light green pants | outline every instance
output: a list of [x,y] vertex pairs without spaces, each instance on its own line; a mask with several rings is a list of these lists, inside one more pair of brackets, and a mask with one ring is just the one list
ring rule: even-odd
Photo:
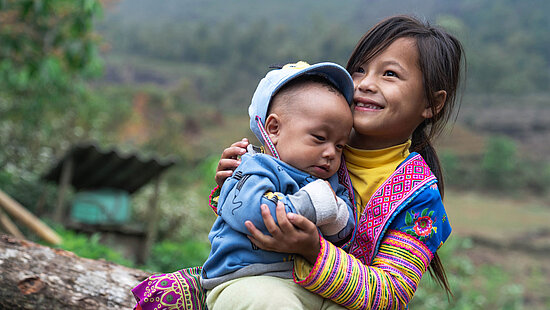
[[285,279],[267,276],[253,276],[235,279],[224,283],[207,292],[207,297],[206,301],[209,310],[218,310],[258,309],[262,310],[275,309],[311,309],[328,310],[345,309],[345,308],[333,302],[307,290],[294,283],[292,279]]

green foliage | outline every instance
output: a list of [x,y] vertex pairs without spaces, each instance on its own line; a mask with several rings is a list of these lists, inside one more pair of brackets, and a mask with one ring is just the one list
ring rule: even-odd
[[543,195],[550,192],[550,163],[527,161],[522,161],[520,164],[521,168],[518,177],[517,183],[524,187],[530,192],[534,193],[538,195]]
[[83,234],[79,234],[72,231],[63,229],[58,227],[56,230],[59,235],[63,238],[63,242],[60,246],[62,249],[73,252],[78,256],[93,259],[103,259],[130,267],[134,266],[132,262],[126,259],[118,252],[105,245],[99,243],[101,236],[98,232],[89,237]]
[[454,297],[447,298],[443,289],[436,284],[426,273],[410,305],[411,309],[447,309],[452,310],[457,309],[523,309],[523,288],[519,285],[515,284],[506,271],[499,267],[489,265],[475,266],[469,258],[460,252],[472,247],[472,242],[468,239],[451,238],[438,252],[443,262],[450,285]]
[[182,242],[163,241],[154,245],[151,256],[146,265],[145,268],[158,272],[171,272],[188,267],[201,266],[208,256],[210,250],[210,246],[208,242],[201,242],[191,240]]
[[489,139],[485,153],[481,163],[481,172],[483,175],[484,184],[487,188],[498,189],[510,189],[512,186],[517,185],[518,159],[517,152],[517,147],[514,141],[505,137],[500,137],[496,136]]
[[0,143],[4,146],[0,150],[0,168],[11,166],[17,175],[43,169],[44,165],[50,162],[54,155],[68,143],[84,136],[96,121],[95,117],[101,110],[88,91],[85,81],[101,72],[101,65],[97,49],[97,39],[93,32],[94,17],[101,13],[99,2],[95,0],[78,0],[74,1],[60,0],[41,1],[23,0],[21,1],[2,1],[2,22],[0,26],[0,103]]
[[37,212],[42,213],[46,210],[39,208],[43,208],[45,204],[55,201],[56,190],[51,184],[44,184],[37,179],[37,176],[26,172],[24,175],[16,175],[8,169],[0,170],[0,189],[9,195],[15,200],[31,212]]

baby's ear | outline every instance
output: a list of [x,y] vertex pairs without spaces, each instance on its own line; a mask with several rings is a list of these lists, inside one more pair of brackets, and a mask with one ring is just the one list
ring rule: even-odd
[[265,124],[265,129],[267,133],[272,141],[274,145],[277,145],[278,138],[281,130],[281,119],[277,114],[273,113],[271,113],[267,118]]
[[[447,93],[444,89],[439,91],[435,92],[435,115],[439,114],[439,113],[443,108],[445,104],[446,100]],[[434,111],[431,107],[427,106],[422,115],[424,118],[428,119],[433,117],[434,115]]]

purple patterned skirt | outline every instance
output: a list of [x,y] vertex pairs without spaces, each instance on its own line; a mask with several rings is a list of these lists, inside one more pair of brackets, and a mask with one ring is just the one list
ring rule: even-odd
[[150,310],[171,309],[183,310],[194,309],[207,309],[206,302],[206,295],[204,290],[200,284],[200,276],[202,267],[195,267],[179,270],[172,273],[151,275],[131,290],[136,299],[137,303],[134,309]]

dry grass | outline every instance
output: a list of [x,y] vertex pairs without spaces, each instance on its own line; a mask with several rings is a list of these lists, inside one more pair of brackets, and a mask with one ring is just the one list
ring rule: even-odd
[[445,199],[445,206],[453,228],[453,232],[461,236],[480,236],[502,241],[518,238],[519,236],[544,230],[550,230],[550,202],[535,198],[519,198],[499,197],[495,195],[483,195],[471,192],[461,192],[447,191]]

